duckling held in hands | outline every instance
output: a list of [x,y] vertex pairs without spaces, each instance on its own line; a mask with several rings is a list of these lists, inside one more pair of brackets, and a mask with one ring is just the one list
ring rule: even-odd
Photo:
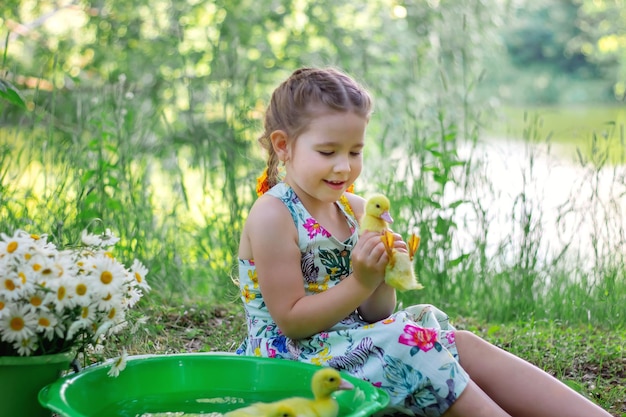
[[329,367],[325,367],[315,372],[312,378],[311,387],[314,398],[293,397],[270,403],[257,402],[252,405],[231,411],[225,414],[224,417],[337,417],[339,410],[338,402],[330,395],[336,391],[354,389],[353,385],[347,381],[342,379],[340,373],[336,370]]
[[368,199],[365,206],[365,212],[361,219],[360,226],[363,231],[367,230],[381,233],[381,238],[385,246],[389,259],[385,273],[385,280],[387,284],[401,291],[422,289],[423,287],[417,280],[414,269],[413,262],[413,258],[418,248],[420,239],[416,235],[412,234],[407,244],[408,248],[408,253],[396,250],[393,246],[394,238],[389,226],[393,221],[389,211],[391,206],[390,202],[387,197],[381,194],[375,194]]
[[408,253],[397,251],[393,246],[394,237],[391,231],[385,230],[380,238],[382,239],[389,258],[389,262],[386,267],[385,274],[385,282],[389,285],[401,291],[424,289],[423,285],[418,282],[415,273],[413,262],[413,258],[419,246],[420,238],[414,234],[411,235],[407,243]]

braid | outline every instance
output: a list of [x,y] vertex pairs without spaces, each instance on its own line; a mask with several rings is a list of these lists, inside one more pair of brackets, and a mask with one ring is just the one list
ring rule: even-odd
[[278,158],[275,152],[272,150],[269,155],[268,160],[267,168],[268,172],[268,185],[270,188],[277,184],[280,181],[278,168],[279,162]]

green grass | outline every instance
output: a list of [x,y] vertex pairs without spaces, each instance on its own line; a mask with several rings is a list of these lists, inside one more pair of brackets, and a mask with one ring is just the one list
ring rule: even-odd
[[577,325],[566,325],[558,321],[545,320],[504,324],[482,323],[468,319],[457,321],[457,327],[475,332],[492,343],[532,363],[556,377],[578,392],[586,396],[616,416],[626,415],[626,387],[623,382],[626,378],[626,330]]

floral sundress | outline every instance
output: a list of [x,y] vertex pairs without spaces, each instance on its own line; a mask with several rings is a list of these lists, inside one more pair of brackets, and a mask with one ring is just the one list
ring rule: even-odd
[[[237,354],[295,360],[335,368],[367,381],[387,391],[390,396],[390,406],[410,415],[425,416],[438,416],[444,413],[458,397],[469,381],[469,376],[460,366],[454,340],[454,330],[445,314],[431,305],[412,306],[397,312],[383,320],[373,323],[362,320],[356,311],[329,329],[308,338],[296,340],[284,336],[268,312],[259,288],[254,261],[239,259],[239,284],[247,320],[248,336],[237,350]],[[293,190],[284,183],[279,183],[266,193],[281,200],[290,212],[298,231],[304,287],[308,296],[327,290],[351,274],[350,254],[358,238],[358,225],[344,195],[337,203],[353,233],[343,242],[336,239],[309,214]]]

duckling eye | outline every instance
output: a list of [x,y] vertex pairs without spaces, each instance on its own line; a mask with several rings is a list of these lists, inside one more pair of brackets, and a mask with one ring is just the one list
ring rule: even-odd
[[380,208],[380,204],[376,204],[376,208]]

